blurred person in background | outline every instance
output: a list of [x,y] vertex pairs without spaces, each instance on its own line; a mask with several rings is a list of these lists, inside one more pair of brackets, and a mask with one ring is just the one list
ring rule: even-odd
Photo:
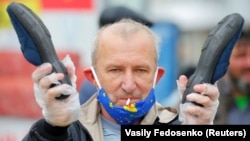
[[219,98],[220,103],[217,114],[215,120],[215,124],[250,124],[250,30],[244,30],[241,35],[239,40],[233,49],[231,55],[230,62],[227,73],[222,79],[218,81],[219,90],[221,94]]

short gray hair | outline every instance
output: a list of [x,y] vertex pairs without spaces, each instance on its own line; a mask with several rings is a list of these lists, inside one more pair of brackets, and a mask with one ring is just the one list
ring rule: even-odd
[[131,33],[134,33],[143,30],[147,32],[151,36],[154,43],[155,48],[156,52],[156,61],[158,61],[159,57],[159,47],[158,42],[159,44],[160,39],[149,27],[141,23],[128,18],[125,18],[111,24],[108,24],[100,28],[94,40],[91,52],[91,59],[93,67],[95,65],[97,56],[96,57],[97,52],[97,48],[98,48],[101,37],[102,34],[104,30],[109,29],[112,27],[116,33],[120,33],[120,35],[127,39]]

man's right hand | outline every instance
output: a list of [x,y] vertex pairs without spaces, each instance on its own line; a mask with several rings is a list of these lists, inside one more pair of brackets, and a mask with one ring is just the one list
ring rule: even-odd
[[[69,56],[66,56],[64,60],[62,61],[65,66],[66,67],[72,82],[72,86],[67,84],[60,84],[60,80],[62,80],[65,74],[52,72],[52,65],[48,63],[45,63],[38,67],[32,74],[32,79],[34,83],[34,86],[35,98],[37,102],[42,109],[42,113],[46,121],[50,124],[54,126],[58,126],[63,127],[70,125],[70,124],[78,119],[80,115],[80,106],[79,97],[78,93],[76,89],[76,80],[75,69],[74,65]],[[66,95],[70,95],[68,98],[64,99],[57,99],[55,98],[62,94]],[[55,86],[51,87],[52,84],[56,84]]]

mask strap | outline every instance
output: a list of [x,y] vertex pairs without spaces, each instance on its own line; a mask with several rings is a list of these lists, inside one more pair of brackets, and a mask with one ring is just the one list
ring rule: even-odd
[[95,79],[97,84],[100,90],[101,88],[101,86],[96,74],[96,73],[93,66],[90,67],[90,68],[94,77],[94,79]]
[[158,74],[158,66],[157,68],[154,76],[153,87],[154,88],[155,88],[157,76]]

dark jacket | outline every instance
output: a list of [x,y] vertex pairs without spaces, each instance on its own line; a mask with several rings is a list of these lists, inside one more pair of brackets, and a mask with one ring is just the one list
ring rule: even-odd
[[28,134],[24,137],[23,141],[93,141],[93,140],[86,128],[78,121],[75,122],[70,125],[71,126],[65,127],[54,127],[50,125],[43,119],[42,119],[33,124]]

